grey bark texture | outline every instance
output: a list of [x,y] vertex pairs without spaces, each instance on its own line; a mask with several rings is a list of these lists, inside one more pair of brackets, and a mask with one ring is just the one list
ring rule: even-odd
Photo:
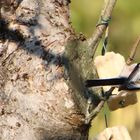
[[[84,124],[84,114],[86,114],[86,104],[87,100],[92,94],[84,88],[83,81],[86,77],[88,78],[93,77],[92,63],[86,51],[87,49],[82,37],[76,37],[70,24],[69,15],[69,0],[11,0],[7,1],[1,0],[0,31],[0,140],[50,140],[61,139],[72,140],[87,139],[88,126]],[[77,104],[80,104],[81,109],[80,110]],[[80,47],[76,47],[80,45]]]

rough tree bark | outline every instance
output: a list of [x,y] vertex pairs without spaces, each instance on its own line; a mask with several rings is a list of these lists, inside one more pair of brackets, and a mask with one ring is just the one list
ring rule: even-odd
[[67,83],[68,79],[68,75],[66,74],[66,70],[63,64],[65,46],[70,37],[74,36],[69,21],[69,0],[24,0],[14,1],[1,1],[0,38],[0,113],[0,140],[34,140],[57,139],[84,139],[87,135],[87,131],[83,129],[83,119],[84,117],[76,106],[71,93],[72,92]]
[[[77,37],[74,32],[70,24],[69,15],[69,0],[1,0],[0,3],[1,12],[0,19],[0,140],[30,140],[67,139],[87,139],[88,126],[84,122],[86,111],[86,106],[87,100],[90,96],[94,99],[92,92],[84,88],[83,81],[86,78],[94,77],[95,73],[91,66],[92,60],[87,51],[88,50],[88,46],[85,40],[82,36]],[[97,99],[93,106],[98,104],[98,99]]]

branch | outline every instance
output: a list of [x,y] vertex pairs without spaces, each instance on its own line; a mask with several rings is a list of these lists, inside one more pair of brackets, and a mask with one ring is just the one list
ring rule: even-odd
[[136,52],[137,49],[139,44],[140,44],[140,36],[139,36],[133,46],[130,53],[129,58],[128,57],[126,64],[127,62],[127,66],[128,64],[129,66],[134,59]]
[[85,123],[88,124],[89,123],[96,117],[103,107],[105,103],[105,100],[101,100],[100,102],[95,109],[90,112],[89,116],[86,117]]
[[[107,27],[107,25],[103,24],[99,24],[99,26],[97,26],[95,31],[92,36],[89,40],[89,54],[92,58],[93,57],[96,50],[99,42],[102,37],[103,34]],[[112,12],[117,0],[105,0],[103,9],[102,10],[101,15],[99,19],[100,22],[101,19],[106,20],[111,18]]]

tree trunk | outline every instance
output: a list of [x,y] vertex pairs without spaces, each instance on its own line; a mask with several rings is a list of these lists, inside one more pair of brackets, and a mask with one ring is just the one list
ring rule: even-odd
[[[83,49],[77,56],[77,44],[83,41],[78,41],[71,27],[69,19],[69,0],[13,0],[9,1],[1,1],[0,33],[0,140],[31,140],[70,139],[74,140],[83,139],[87,139],[88,126],[84,124],[84,115],[86,112],[86,104],[89,94],[83,86],[83,80],[86,76],[91,77],[92,69],[90,63],[90,59],[86,58],[86,45],[83,45],[85,56],[83,56]],[[78,71],[81,67],[86,69],[86,71]],[[74,43],[70,43],[67,48],[65,47],[72,39]],[[82,110],[76,105],[80,104]],[[69,53],[70,48],[74,49]],[[88,66],[86,60],[88,59],[89,61]],[[79,38],[79,40],[83,40],[83,38]],[[77,97],[73,96],[74,93]],[[83,60],[83,63],[79,60]]]

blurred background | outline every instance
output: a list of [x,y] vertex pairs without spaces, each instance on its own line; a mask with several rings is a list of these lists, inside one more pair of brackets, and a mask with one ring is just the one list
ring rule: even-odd
[[[110,31],[109,36],[108,51],[113,51],[121,54],[127,59],[128,56],[130,52],[130,49],[140,34],[140,1],[138,0],[128,0],[126,1],[118,0],[116,4],[116,6],[113,12],[112,19],[110,23]],[[128,129],[130,133],[133,140],[138,140],[140,136],[140,103],[138,102],[137,104],[127,107],[126,108],[111,112],[106,108],[102,111],[98,117],[93,121],[93,126],[90,132],[90,138],[91,138],[100,132],[105,128],[104,116],[104,112],[107,112],[109,127],[115,126],[118,125],[125,125]],[[71,0],[71,18],[72,24],[76,32],[78,33],[82,32],[87,38],[90,37],[95,29],[98,19],[100,15],[101,9],[103,6],[103,0]],[[140,44],[136,55],[135,62],[140,62]],[[102,46],[102,42],[101,42],[98,49],[96,54],[98,55],[100,52]],[[137,94],[140,102],[140,92],[138,93]]]

